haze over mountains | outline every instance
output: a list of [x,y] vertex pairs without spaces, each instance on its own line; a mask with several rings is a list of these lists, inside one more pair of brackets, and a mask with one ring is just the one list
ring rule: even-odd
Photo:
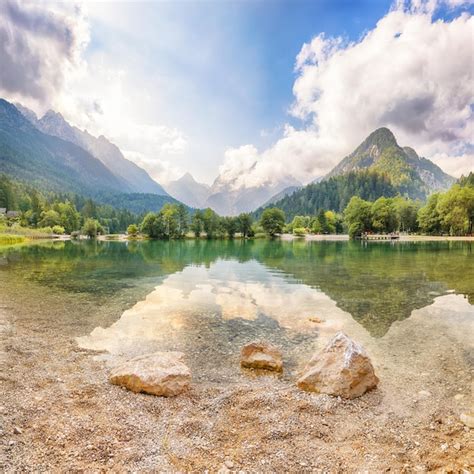
[[[324,177],[308,177],[312,183],[304,187],[290,174],[279,182],[247,187],[241,184],[238,177],[228,178],[225,174],[219,175],[211,186],[197,182],[189,173],[163,187],[149,176],[147,172],[134,163],[126,159],[118,147],[102,136],[96,137],[69,124],[59,113],[50,110],[40,119],[30,110],[20,105],[15,106],[4,100],[0,100],[0,163],[2,172],[37,186],[59,192],[71,192],[93,196],[102,195],[103,201],[113,204],[115,194],[126,194],[128,198],[121,198],[119,202],[135,212],[153,210],[167,202],[175,202],[174,198],[190,207],[199,208],[210,207],[222,215],[233,215],[270,205],[293,209],[296,201],[300,201],[301,208],[310,210],[320,204],[322,189],[328,194],[335,193],[326,187],[337,177],[355,176],[362,171],[368,171],[367,175],[357,177],[358,186],[369,188],[362,181],[377,178],[379,192],[405,195],[412,198],[425,199],[431,192],[449,188],[456,181],[428,159],[419,157],[413,148],[399,146],[393,133],[388,128],[380,128],[369,135],[354,151],[346,157]],[[345,198],[330,205],[336,210]],[[352,188],[353,193],[358,194],[357,188]]]

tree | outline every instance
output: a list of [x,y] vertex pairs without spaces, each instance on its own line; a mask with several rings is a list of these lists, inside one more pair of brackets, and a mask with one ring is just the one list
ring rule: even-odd
[[53,225],[52,232],[55,234],[59,235],[63,235],[65,232],[65,228],[59,225],[55,225],[54,227]]
[[394,207],[392,199],[383,197],[379,197],[372,205],[371,213],[372,215],[372,226],[373,230],[380,232],[393,232],[397,230],[399,224],[395,207]]
[[201,234],[203,231],[203,218],[201,210],[197,210],[194,214],[192,218],[191,226],[191,230],[194,234],[196,238],[199,238]]
[[238,224],[238,230],[241,234],[243,238],[246,238],[250,236],[252,232],[252,228],[253,220],[250,214],[246,213],[242,213],[238,216],[237,220]]
[[41,219],[38,223],[39,227],[51,227],[62,224],[61,223],[61,221],[59,213],[54,210],[50,210],[41,212]]
[[412,200],[403,198],[402,197],[398,197],[393,199],[393,203],[399,225],[398,230],[405,232],[413,232],[417,230],[418,226],[417,219],[417,215],[419,208],[418,203]]
[[135,236],[137,235],[139,230],[136,224],[130,224],[127,229],[127,234],[134,237]]
[[441,194],[438,200],[436,207],[440,217],[442,226],[450,235],[463,235],[472,233],[474,217],[474,187],[469,185],[463,186],[456,184],[445,193]]
[[349,236],[352,238],[363,233],[371,230],[372,213],[371,210],[372,207],[370,202],[364,200],[357,196],[353,196],[349,202],[349,203],[344,211],[344,219],[349,231]]
[[230,216],[227,216],[223,218],[223,222],[225,229],[226,232],[229,239],[233,239],[235,235],[235,234],[238,230],[239,224],[238,219],[239,218]]
[[203,225],[203,229],[208,239],[213,239],[214,235],[218,229],[218,216],[212,209],[208,208],[204,210],[202,215]]
[[268,208],[263,211],[260,223],[265,232],[268,235],[273,238],[277,234],[282,234],[285,223],[285,216],[284,212],[280,209],[276,208]]
[[81,216],[78,212],[75,206],[68,199],[64,202],[59,202],[55,203],[53,207],[55,211],[59,213],[60,217],[60,225],[63,226],[66,232],[70,233],[80,228],[80,220]]
[[103,229],[101,225],[97,219],[87,218],[82,229],[82,232],[90,238],[95,238],[98,234],[103,233]]
[[177,206],[168,203],[166,203],[158,214],[158,219],[162,221],[164,229],[164,238],[171,239],[175,239],[180,237],[179,227]]
[[188,211],[184,205],[182,204],[178,204],[177,208],[178,230],[180,237],[184,237],[188,231],[189,227],[188,223],[189,219]]
[[437,206],[440,195],[439,193],[435,193],[430,196],[425,206],[424,206],[419,210],[417,218],[420,229],[423,233],[430,234],[440,234],[442,229],[441,222],[441,217],[438,210]]

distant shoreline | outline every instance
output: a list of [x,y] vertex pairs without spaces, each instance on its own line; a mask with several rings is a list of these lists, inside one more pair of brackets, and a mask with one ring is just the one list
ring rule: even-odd
[[[349,234],[329,234],[325,235],[319,234],[307,234],[301,237],[290,234],[282,234],[280,239],[286,241],[300,240],[311,241],[349,241]],[[441,236],[419,235],[400,235],[400,238],[396,241],[403,241],[407,242],[416,241],[474,241],[474,236]],[[381,241],[373,241],[377,243]]]

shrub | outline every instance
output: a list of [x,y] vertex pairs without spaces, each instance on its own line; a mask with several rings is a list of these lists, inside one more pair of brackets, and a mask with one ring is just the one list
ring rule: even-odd
[[56,226],[53,226],[52,230],[54,234],[63,235],[65,232],[65,228],[59,225],[54,225]]
[[296,236],[304,236],[306,233],[306,229],[303,227],[298,227],[293,229],[293,234]]

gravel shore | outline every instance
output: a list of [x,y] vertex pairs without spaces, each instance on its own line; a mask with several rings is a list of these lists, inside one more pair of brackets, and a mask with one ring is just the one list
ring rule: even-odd
[[185,395],[169,399],[131,393],[107,382],[108,369],[96,352],[79,348],[75,338],[89,333],[97,326],[107,327],[117,319],[117,314],[97,310],[96,303],[85,296],[80,303],[81,317],[76,319],[62,316],[71,309],[63,295],[47,294],[33,287],[20,294],[5,281],[0,299],[1,425],[0,469],[4,472],[99,472],[106,471],[225,472],[351,472],[414,471],[467,472],[474,467],[472,432],[459,421],[459,413],[471,403],[471,381],[460,368],[469,354],[467,347],[455,346],[445,352],[451,341],[449,331],[437,338],[436,357],[425,349],[433,342],[428,335],[419,343],[419,361],[411,368],[397,368],[407,349],[403,344],[409,332],[419,330],[428,323],[423,314],[413,317],[412,326],[400,325],[380,350],[389,353],[392,363],[381,364],[381,357],[372,349],[381,381],[378,389],[352,401],[301,392],[288,378],[250,376],[243,372],[230,383],[207,382],[200,377]]

